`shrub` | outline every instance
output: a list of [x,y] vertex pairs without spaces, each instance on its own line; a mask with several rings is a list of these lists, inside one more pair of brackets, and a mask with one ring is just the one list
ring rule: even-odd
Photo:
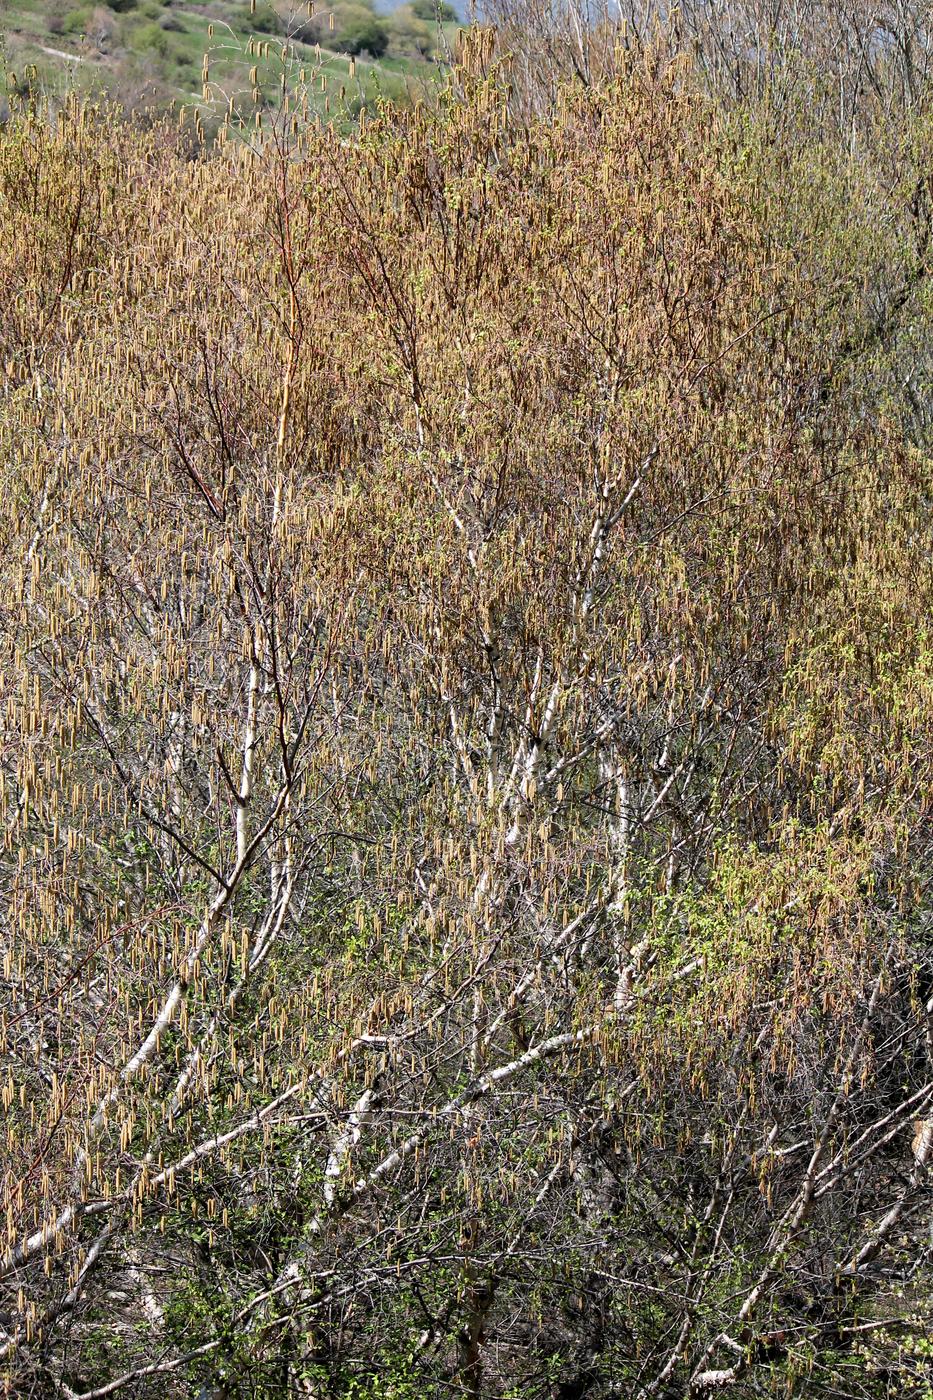
[[64,33],[73,35],[85,33],[90,16],[90,11],[84,7],[78,7],[67,12],[62,22]]
[[153,53],[162,58],[167,58],[171,50],[171,41],[168,35],[158,23],[149,23],[136,30],[134,36],[135,44],[139,49]]
[[795,57],[766,101],[718,99],[711,74],[655,50],[624,56],[625,72],[560,89],[550,118],[522,122],[550,81],[492,61],[493,34],[469,30],[446,99],[338,131],[298,115],[235,161],[163,123],[148,132],[77,103],[15,111],[0,137],[0,458],[3,462],[0,926],[0,1303],[3,1394],[232,1395],[270,1400],[313,1390],[339,1400],[458,1396],[918,1397],[926,1390],[933,1319],[928,1163],[933,1136],[928,1014],[933,988],[933,634],[931,351],[930,113],[870,99],[854,124]]
[[418,0],[414,0],[410,7],[416,17],[428,23],[436,23],[439,18],[442,23],[456,22],[459,17],[454,7],[445,0]]
[[371,10],[362,5],[352,4],[338,10],[335,15],[335,29],[329,43],[338,51],[352,55],[367,53],[379,58],[386,51],[389,41],[389,33],[386,23]]
[[98,5],[89,16],[85,32],[90,43],[100,52],[105,52],[109,47],[113,38],[115,29],[115,21],[112,12],[105,7]]
[[318,8],[312,17],[296,16],[288,24],[288,34],[292,40],[310,45],[319,44],[339,51],[352,53],[365,51],[348,48],[342,40],[348,28],[353,29],[365,19],[370,25],[374,22],[385,31],[385,42],[379,47],[381,41],[377,35],[372,35],[376,48],[365,45],[363,49],[377,56],[387,48],[392,16],[386,17],[377,15],[371,0],[348,0],[345,4],[339,1],[336,5],[326,8]]
[[392,51],[400,55],[417,55],[424,56],[431,53],[434,43],[432,31],[428,24],[415,14],[412,6],[404,5],[388,16],[387,24]]
[[236,12],[236,20],[240,26],[251,32],[273,35],[283,33],[285,27],[278,13],[268,4],[257,6],[255,13],[251,12],[250,6],[247,4],[240,7]]

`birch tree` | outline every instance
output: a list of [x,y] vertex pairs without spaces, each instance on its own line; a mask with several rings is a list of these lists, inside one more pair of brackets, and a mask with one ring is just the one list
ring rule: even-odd
[[438,106],[369,113],[349,140],[285,107],[276,126],[191,160],[169,130],[139,133],[101,112],[19,113],[0,135],[0,201],[13,237],[0,251],[3,454],[2,789],[4,1208],[0,1356],[9,1393],[68,1396],[633,1396],[922,1393],[928,1315],[933,983],[929,944],[930,475],[921,432],[891,385],[926,298],[928,126],[904,110],[897,180],[801,122],[774,152],[766,103],[737,112],[672,40],[617,53],[612,70],[560,89],[547,121],[528,121],[516,102],[516,70],[489,30],[470,30]]

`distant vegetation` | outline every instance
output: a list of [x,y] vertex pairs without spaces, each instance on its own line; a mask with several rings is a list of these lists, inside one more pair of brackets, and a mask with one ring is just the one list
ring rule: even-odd
[[[264,105],[275,105],[280,97],[283,43],[293,65],[316,63],[321,78],[329,75],[334,95],[344,85],[346,102],[356,108],[381,96],[405,102],[436,84],[450,56],[457,29],[457,16],[446,0],[417,0],[386,15],[376,14],[371,0],[347,0],[296,7],[287,0],[260,0],[255,6],[218,0],[184,3],[179,0],[112,0],[75,6],[71,0],[8,0],[0,14],[0,35],[6,66],[17,90],[55,99],[73,88],[117,100],[128,111],[157,114],[171,105],[197,107],[210,131],[232,96],[236,102],[258,87]],[[333,105],[320,83],[312,98],[323,115]],[[359,57],[351,84],[339,55]],[[211,89],[205,94],[202,73],[205,54],[210,54]],[[255,65],[258,70],[255,84],[248,76]]]
[[[181,121],[12,83],[0,164],[0,1390],[19,1400],[931,1400],[933,1140],[933,47],[925,8],[886,17],[805,0],[791,10],[678,6],[661,28],[517,0],[455,42],[453,62],[399,105],[375,100],[392,62],[400,26],[431,25],[421,2],[385,21],[359,5],[295,20],[312,28],[285,53],[272,16],[145,5],[90,13],[111,29],[94,71],[125,53],[194,104]],[[93,23],[61,13],[60,47],[93,43]],[[374,44],[389,35],[380,67],[348,50]]]

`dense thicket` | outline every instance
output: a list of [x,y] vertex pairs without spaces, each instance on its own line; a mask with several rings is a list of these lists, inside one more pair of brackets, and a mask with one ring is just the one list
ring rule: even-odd
[[752,95],[727,90],[672,42],[616,44],[602,71],[529,94],[489,31],[473,31],[437,111],[383,112],[347,141],[286,111],[277,129],[193,158],[167,130],[139,132],[91,109],[15,114],[0,135],[0,444],[5,506],[0,524],[3,1234],[0,1366],[14,1396],[604,1397],[929,1395],[933,1093],[931,504],[929,306],[931,128],[924,97],[879,85],[844,125],[804,54]]

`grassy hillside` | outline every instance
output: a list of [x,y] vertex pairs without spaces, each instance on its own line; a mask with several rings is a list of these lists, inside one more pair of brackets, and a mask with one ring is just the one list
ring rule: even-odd
[[9,85],[55,98],[72,88],[116,99],[131,111],[159,111],[174,105],[198,108],[208,126],[229,103],[275,105],[281,86],[283,67],[303,68],[310,79],[311,99],[323,116],[354,112],[380,95],[404,101],[435,85],[445,66],[456,24],[420,19],[407,4],[390,16],[376,16],[368,3],[306,6],[259,4],[185,0],[113,0],[107,5],[60,0],[10,0],[0,15],[0,36]]

